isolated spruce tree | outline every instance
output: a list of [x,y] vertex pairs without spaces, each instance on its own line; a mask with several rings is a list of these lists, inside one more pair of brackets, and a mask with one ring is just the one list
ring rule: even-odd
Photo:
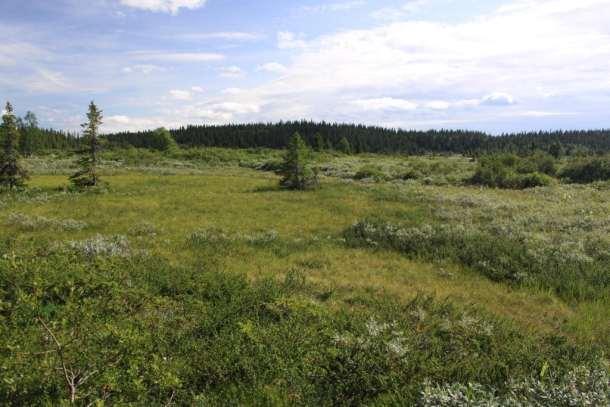
[[82,156],[79,160],[80,170],[70,177],[72,184],[79,189],[98,186],[101,182],[97,172],[98,156],[100,148],[100,142],[98,138],[98,134],[99,128],[102,123],[102,111],[98,109],[94,102],[90,102],[89,109],[87,115],[88,121],[80,126],[83,126],[84,147],[81,151]]
[[343,137],[340,141],[339,147],[340,151],[344,153],[344,154],[348,154],[348,155],[352,153],[352,148],[347,138]]
[[311,189],[317,187],[319,183],[316,171],[310,166],[311,156],[311,152],[297,131],[293,136],[289,144],[282,168],[282,173],[283,177],[281,180],[280,185],[285,188],[299,190]]
[[0,154],[0,187],[12,189],[24,186],[25,181],[29,178],[26,170],[20,165],[19,160],[18,146],[19,142],[19,131],[17,127],[17,120],[13,112],[12,105],[7,102],[6,107],[6,111],[2,118],[3,122],[2,127],[2,150]]

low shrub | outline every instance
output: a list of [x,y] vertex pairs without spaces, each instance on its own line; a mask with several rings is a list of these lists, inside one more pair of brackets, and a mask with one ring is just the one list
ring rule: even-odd
[[89,258],[94,258],[99,256],[108,257],[128,257],[132,255],[132,251],[128,239],[124,236],[119,235],[111,236],[105,236],[98,234],[92,238],[78,241],[70,241],[65,244],[67,248]]
[[426,225],[418,227],[404,227],[374,219],[357,222],[345,231],[344,236],[348,245],[387,248],[397,250],[411,257],[424,259],[430,261],[454,261],[469,267],[495,281],[502,281],[553,290],[560,296],[569,300],[581,300],[605,298],[609,295],[610,281],[610,265],[603,261],[594,261],[587,256],[575,255],[568,251],[564,253],[564,248],[545,245],[538,247],[530,247],[522,236],[503,235],[489,231],[457,225]]
[[[576,347],[563,338],[530,334],[505,321],[472,308],[459,308],[447,302],[421,296],[407,303],[371,297],[369,302],[358,307],[325,307],[316,300],[317,286],[307,282],[303,274],[289,271],[284,282],[275,278],[252,281],[239,273],[173,266],[161,258],[96,257],[90,262],[68,253],[57,253],[44,257],[24,257],[23,262],[0,257],[0,398],[5,406],[40,405],[158,405],[410,405],[433,400],[446,389],[478,382],[484,389],[495,389],[494,397],[511,397],[511,391],[529,398],[528,379],[539,372],[548,372],[534,386],[540,394],[574,394],[570,380],[556,382],[579,366],[584,368],[575,385],[580,393],[593,395],[608,392],[608,383],[596,369],[602,353],[588,346]],[[528,383],[528,387],[511,387],[511,382]]]
[[146,221],[142,221],[132,226],[129,230],[129,234],[138,237],[155,237],[158,235],[159,231],[158,227],[154,224]]
[[50,229],[58,231],[78,231],[88,227],[87,223],[71,219],[58,219],[48,218],[41,216],[30,216],[20,213],[12,213],[7,217],[6,224],[24,230],[32,231],[44,229]]
[[379,167],[371,165],[366,165],[358,170],[354,176],[354,179],[361,180],[367,179],[371,179],[377,181],[381,181],[387,178],[382,169]]
[[550,380],[541,380],[539,376],[518,381],[512,380],[508,386],[508,390],[501,394],[495,389],[472,383],[466,384],[436,385],[426,384],[419,403],[420,407],[458,407],[481,406],[540,406],[551,405],[559,407],[588,406],[605,406],[610,404],[610,394],[608,386],[610,379],[607,371],[602,368],[596,368],[578,367],[561,377],[557,377]]

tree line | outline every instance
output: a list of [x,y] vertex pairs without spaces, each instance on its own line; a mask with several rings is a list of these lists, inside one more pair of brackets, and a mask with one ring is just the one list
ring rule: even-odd
[[[304,121],[288,122],[209,126],[205,125],[181,127],[170,131],[173,138],[180,146],[189,147],[264,148],[281,149],[287,148],[294,133],[299,133],[306,144],[317,150],[334,150],[357,153],[400,153],[414,155],[432,153],[451,153],[473,155],[492,152],[507,152],[526,154],[536,151],[545,151],[554,155],[561,154],[570,154],[580,151],[604,153],[610,151],[610,130],[532,132],[492,136],[482,132],[462,130],[444,130],[412,131],[360,125]],[[120,147],[155,148],[151,130],[141,132],[121,132],[104,136],[111,146]]]
[[[414,155],[436,153],[450,153],[476,156],[487,153],[502,152],[526,155],[536,151],[544,151],[555,156],[570,155],[580,152],[591,153],[610,153],[610,130],[549,131],[510,133],[494,136],[481,132],[464,130],[437,130],[421,131],[394,129],[372,126],[305,121],[289,121],[276,123],[267,123],[188,126],[170,130],[170,138],[156,130],[133,132],[121,132],[103,135],[101,139],[111,148],[131,147],[164,150],[173,139],[181,147],[269,148],[274,149],[286,149],[289,145],[293,134],[299,133],[306,144],[316,150],[335,150],[347,153],[397,153]],[[25,156],[52,150],[73,151],[81,149],[83,140],[78,133],[40,128],[34,112],[28,112],[23,118],[16,117],[15,123],[19,133],[18,151]]]

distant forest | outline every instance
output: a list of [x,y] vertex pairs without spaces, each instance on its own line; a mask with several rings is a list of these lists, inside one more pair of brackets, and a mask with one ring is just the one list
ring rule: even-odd
[[[189,126],[171,130],[171,134],[179,145],[190,147],[264,148],[281,149],[287,146],[291,137],[295,132],[299,132],[307,144],[317,149],[334,149],[341,150],[346,139],[353,153],[405,153],[409,154],[448,153],[474,154],[499,151],[526,153],[537,150],[552,152],[560,148],[566,153],[585,150],[589,152],[604,153],[610,151],[610,130],[535,132],[491,136],[482,132],[454,130],[409,131],[359,125],[322,123],[300,121],[298,122],[282,122],[275,124],[253,124],[210,126]],[[150,132],[126,132],[106,135],[107,140],[113,145],[120,146],[149,147]]]
[[[171,135],[180,146],[189,147],[263,148],[284,149],[294,133],[299,132],[307,144],[318,150],[349,150],[355,153],[402,153],[406,154],[451,153],[474,155],[500,151],[527,154],[533,151],[545,151],[555,155],[560,152],[567,155],[579,152],[596,153],[606,153],[610,151],[610,130],[531,132],[492,136],[482,132],[459,130],[441,130],[419,131],[390,129],[379,127],[345,124],[317,123],[309,121],[295,121],[272,124],[251,124],[208,126],[191,126],[170,130]],[[23,120],[20,149],[25,155],[46,150],[71,150],[79,147],[80,139],[76,134],[60,131],[40,129]],[[104,136],[109,147],[156,148],[152,131],[110,133]]]

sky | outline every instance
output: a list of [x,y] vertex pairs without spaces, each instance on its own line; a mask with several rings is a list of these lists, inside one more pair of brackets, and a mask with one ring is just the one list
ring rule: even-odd
[[84,120],[88,104],[92,99],[104,112],[103,131],[136,130],[187,125],[306,120],[357,123],[407,129],[451,128],[481,130],[495,134],[528,130],[610,128],[610,0],[147,0],[0,0],[0,99],[10,100],[19,115],[34,111],[42,126],[75,131]]

